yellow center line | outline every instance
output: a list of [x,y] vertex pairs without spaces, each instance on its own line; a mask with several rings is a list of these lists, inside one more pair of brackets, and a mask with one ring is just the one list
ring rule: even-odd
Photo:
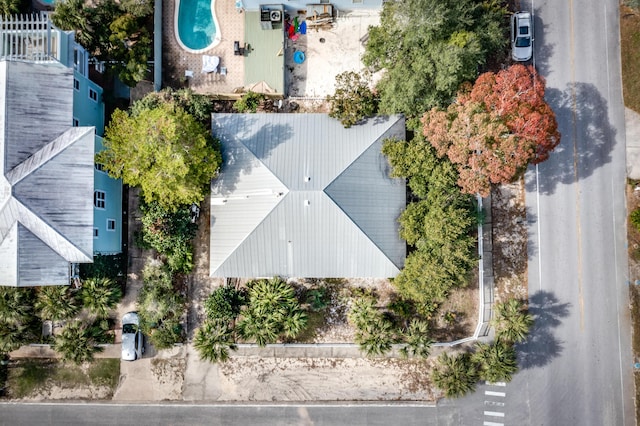
[[580,193],[578,163],[577,117],[577,103],[575,69],[574,21],[573,16],[573,0],[569,0],[569,6],[570,32],[569,36],[570,40],[569,46],[570,50],[571,86],[572,128],[573,155],[574,175],[576,199],[576,222],[578,258],[578,301],[580,316],[580,330],[584,331],[584,311],[582,259],[582,244],[580,210]]

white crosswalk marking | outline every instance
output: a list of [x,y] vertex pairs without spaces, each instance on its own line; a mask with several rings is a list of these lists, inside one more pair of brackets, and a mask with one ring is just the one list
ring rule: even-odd
[[496,396],[505,397],[506,395],[506,393],[504,392],[486,391],[485,390],[485,395],[492,396]]
[[496,386],[504,387],[506,386],[506,382],[486,382],[487,385]]
[[486,421],[482,424],[485,426],[504,426],[504,424],[502,423],[490,422]]
[[505,403],[504,402],[490,401],[484,401],[485,406],[486,405],[493,406],[497,406],[504,407],[505,405]]
[[484,410],[484,415],[487,416],[500,417],[504,417],[505,415],[505,414],[501,412],[485,411]]

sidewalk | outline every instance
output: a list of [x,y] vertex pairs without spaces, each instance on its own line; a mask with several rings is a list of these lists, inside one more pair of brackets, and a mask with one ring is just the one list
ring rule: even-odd
[[628,178],[633,179],[640,179],[640,114],[637,113],[628,108],[625,108],[625,119],[626,141],[626,147],[627,153],[626,157],[627,173]]

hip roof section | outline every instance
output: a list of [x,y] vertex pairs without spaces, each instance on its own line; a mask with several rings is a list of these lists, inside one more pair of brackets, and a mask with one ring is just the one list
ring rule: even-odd
[[402,180],[389,178],[389,165],[381,153],[382,140],[391,137],[404,139],[405,128],[402,116],[377,117],[361,125],[346,129],[337,121],[324,114],[213,114],[213,134],[221,140],[224,164],[220,176],[212,182],[211,217],[211,274],[215,276],[238,277],[288,276],[311,277],[394,277],[404,263],[406,244],[399,238],[397,219],[406,204],[405,184]]

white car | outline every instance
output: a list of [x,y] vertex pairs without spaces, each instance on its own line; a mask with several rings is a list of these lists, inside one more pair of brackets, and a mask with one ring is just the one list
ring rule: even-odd
[[136,312],[127,312],[122,319],[122,354],[121,356],[122,360],[131,361],[141,358],[144,351],[144,337],[139,326],[139,318]]
[[512,55],[513,60],[518,61],[527,61],[532,58],[533,48],[533,19],[531,13],[527,12],[515,12],[511,18],[511,33]]

